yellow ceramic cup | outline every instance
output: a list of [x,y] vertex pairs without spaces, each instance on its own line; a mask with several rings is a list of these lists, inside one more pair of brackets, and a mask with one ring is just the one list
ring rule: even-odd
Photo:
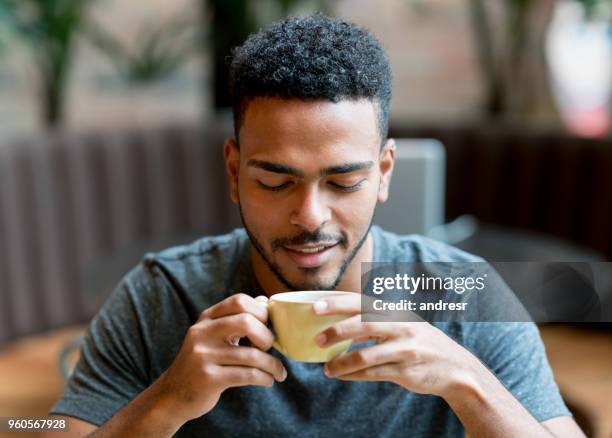
[[287,357],[296,361],[309,362],[326,362],[349,349],[352,341],[347,340],[322,348],[316,343],[314,338],[322,331],[334,324],[350,317],[350,315],[315,315],[313,308],[313,303],[320,299],[343,294],[354,294],[350,292],[322,291],[299,291],[275,294],[270,298],[268,304],[269,315],[273,325],[276,335],[274,347]]

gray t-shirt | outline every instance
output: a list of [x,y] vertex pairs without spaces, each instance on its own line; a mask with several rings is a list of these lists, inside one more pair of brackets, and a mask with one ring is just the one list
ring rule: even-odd
[[[189,245],[172,248],[157,254],[150,254],[124,278],[92,322],[86,334],[81,356],[62,396],[50,412],[77,417],[100,426],[157,379],[160,374],[169,367],[182,344],[185,334],[203,310],[235,293],[241,292],[256,296],[262,294],[252,271],[249,241],[243,228],[226,235],[203,238]],[[445,401],[437,396],[416,394],[390,382],[347,382],[324,377],[321,364],[300,363],[287,359],[272,348],[270,353],[280,358],[289,373],[285,382],[275,383],[272,388],[250,386],[226,389],[213,411],[182,426],[177,435],[182,437],[209,436],[332,436],[464,436],[463,426]],[[530,323],[434,323],[481,359],[538,421],[570,414],[557,390],[536,325]],[[374,261],[433,261],[468,262],[480,259],[452,247],[418,236],[398,236],[373,225]]]

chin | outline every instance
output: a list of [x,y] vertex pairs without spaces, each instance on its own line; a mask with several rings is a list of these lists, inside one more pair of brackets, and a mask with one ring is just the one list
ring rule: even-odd
[[310,284],[312,283],[304,284],[298,284],[300,283],[293,285],[296,286],[291,288],[292,291],[328,291],[335,290],[328,284]]
[[309,273],[300,275],[296,278],[287,278],[292,285],[294,290],[335,290],[338,282],[338,269],[334,275],[320,275],[322,273],[314,274],[322,268],[309,268],[307,269],[300,269],[301,272],[310,271]]

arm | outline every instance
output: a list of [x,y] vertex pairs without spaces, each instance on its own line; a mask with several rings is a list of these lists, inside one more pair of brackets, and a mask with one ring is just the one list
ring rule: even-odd
[[[318,345],[325,346],[347,339],[362,341],[373,339],[378,340],[376,345],[355,350],[337,357],[325,365],[326,376],[346,380],[390,381],[416,393],[437,395],[445,400],[457,415],[470,436],[500,437],[515,436],[556,436],[565,437],[584,436],[574,421],[562,407],[562,403],[546,361],[543,349],[538,347],[539,339],[533,331],[521,331],[505,325],[487,325],[487,331],[478,336],[483,343],[479,351],[486,351],[489,365],[494,364],[496,375],[473,354],[436,327],[426,322],[361,322],[359,294],[354,297],[340,297],[325,300],[326,305],[315,307],[315,312],[321,314],[351,314],[355,315],[324,330],[317,338]],[[530,406],[544,418],[557,417],[540,423],[504,385],[522,395],[523,401],[531,399]]]
[[101,427],[73,417],[57,415],[52,415],[53,417],[66,419],[68,423],[68,431],[49,432],[41,434],[39,438],[49,438],[106,437],[123,436],[127,435],[149,437],[171,437],[184,423],[173,413],[169,404],[164,402],[164,398],[160,395],[160,385],[158,380],[129,403]]
[[469,436],[499,437],[514,436],[532,436],[581,437],[585,436],[573,419],[567,416],[555,418],[539,423],[484,365],[476,360],[474,372],[457,380],[443,396],[463,424]]
[[[123,436],[168,437],[174,435],[184,423],[204,415],[214,408],[223,392],[230,387],[253,385],[271,387],[275,381],[284,381],[287,373],[279,359],[265,352],[272,346],[273,334],[265,325],[268,315],[266,306],[257,302],[267,298],[254,299],[248,295],[236,294],[205,310],[195,324],[190,327],[179,352],[170,366],[157,380],[117,412],[99,428],[87,422],[70,418],[69,432],[62,432],[62,437],[108,437]],[[239,346],[236,340],[242,337],[248,337],[254,347]]]
[[540,423],[545,427],[556,437],[561,437],[565,436],[572,437],[585,437],[585,435],[573,418],[565,416],[557,417]]

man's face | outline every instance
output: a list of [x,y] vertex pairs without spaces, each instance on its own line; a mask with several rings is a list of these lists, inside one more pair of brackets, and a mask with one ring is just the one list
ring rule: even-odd
[[257,252],[269,270],[290,290],[311,290],[334,289],[367,236],[377,200],[383,202],[387,196],[387,187],[392,167],[392,143],[388,142],[381,156],[375,104],[368,100],[332,102],[273,98],[257,98],[248,104],[240,131],[240,149],[229,139],[225,146],[225,155],[232,186],[232,199],[239,204],[243,223]]

